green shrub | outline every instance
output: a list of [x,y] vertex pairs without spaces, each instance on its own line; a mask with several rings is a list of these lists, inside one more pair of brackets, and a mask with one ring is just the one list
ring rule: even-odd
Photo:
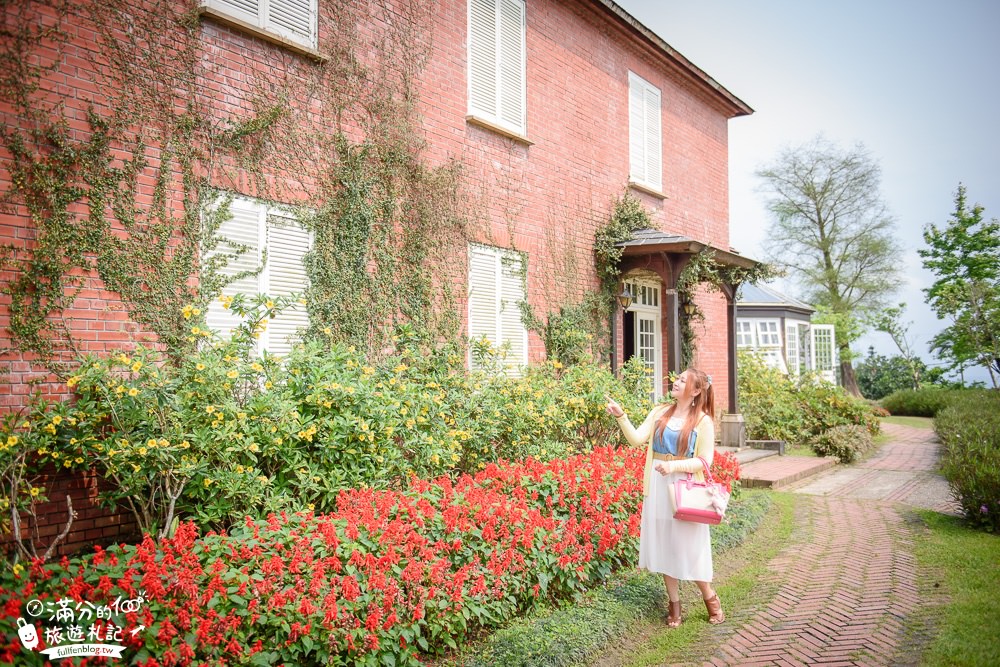
[[881,399],[880,404],[894,416],[906,416],[933,417],[960,393],[965,393],[961,390],[950,390],[934,387],[928,387],[917,390],[907,389],[894,392]]
[[617,427],[604,408],[608,393],[636,415],[649,409],[641,373],[627,366],[620,380],[593,363],[569,366],[553,360],[526,368],[522,377],[467,372],[462,351],[450,345],[432,349],[405,328],[396,333],[394,354],[372,365],[355,347],[312,341],[297,347],[283,360],[256,351],[253,343],[272,315],[287,303],[263,296],[227,298],[226,306],[246,320],[229,341],[211,334],[196,308],[184,309],[198,350],[173,364],[159,351],[143,348],[84,358],[67,384],[77,393],[75,403],[34,402],[29,413],[6,419],[0,427],[0,491],[23,510],[43,497],[27,480],[43,465],[94,467],[111,483],[102,494],[104,502],[131,510],[143,531],[166,536],[180,516],[204,529],[223,529],[249,516],[284,510],[332,511],[341,491],[354,488],[404,488],[411,478],[475,472],[493,461],[561,458],[602,445],[621,442]]
[[740,406],[744,418],[749,439],[782,440],[791,443],[803,443],[833,427],[844,425],[859,425],[873,435],[879,432],[879,421],[874,409],[868,402],[850,395],[840,387],[826,382],[813,375],[806,375],[797,381],[778,370],[767,366],[758,356],[741,352],[738,359],[739,371],[738,375]]
[[938,412],[934,422],[935,430],[943,446],[942,470],[965,517],[974,525],[993,531],[1000,531],[1000,391],[978,391],[976,401],[955,400]]
[[871,434],[866,428],[855,425],[840,425],[829,429],[813,437],[808,443],[818,456],[835,456],[843,463],[850,463],[862,457],[874,448],[874,441]]

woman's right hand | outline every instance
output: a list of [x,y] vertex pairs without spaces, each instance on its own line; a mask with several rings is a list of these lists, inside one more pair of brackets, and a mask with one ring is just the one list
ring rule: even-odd
[[611,416],[618,418],[624,415],[624,411],[622,407],[615,400],[609,396],[606,396],[607,401],[606,409]]

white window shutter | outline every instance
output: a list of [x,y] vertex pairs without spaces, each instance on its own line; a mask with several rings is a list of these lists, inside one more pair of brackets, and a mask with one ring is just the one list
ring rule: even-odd
[[316,44],[317,0],[268,0],[267,5],[267,13],[263,28],[294,41],[312,46]]
[[[267,233],[267,283],[265,291],[272,297],[282,297],[297,293],[303,298],[308,282],[308,277],[302,259],[311,247],[311,234],[293,218],[273,214],[268,216]],[[288,307],[270,322],[267,330],[261,341],[262,347],[275,355],[286,356],[294,344],[299,341],[301,332],[309,323],[308,313],[304,305],[297,301],[294,305]]]
[[499,92],[500,102],[499,116],[502,121],[512,127],[524,131],[524,79],[525,65],[524,61],[525,7],[524,0],[499,0],[499,27],[498,34],[500,88]]
[[495,347],[500,344],[497,323],[499,307],[498,263],[499,257],[486,249],[473,246],[470,253],[469,286],[469,317],[468,331],[470,339],[476,339],[484,335]]
[[634,73],[629,72],[629,123],[630,179],[636,182],[658,190],[662,189],[662,146],[661,95],[658,89]]
[[[254,271],[260,266],[261,254],[261,244],[260,240],[263,210],[258,203],[242,198],[234,198],[230,205],[231,218],[221,224],[215,235],[220,239],[211,256],[223,254],[229,256],[228,265],[219,271],[223,276],[233,276],[245,271]],[[210,303],[206,317],[208,327],[227,337],[242,320],[223,307],[217,297]],[[244,277],[227,285],[221,294],[230,296],[241,293],[253,296],[260,292],[260,274]],[[236,246],[245,246],[248,250],[238,255],[236,251]]]
[[500,305],[499,322],[501,345],[509,345],[507,360],[510,375],[520,375],[519,367],[527,364],[527,332],[523,323],[520,304],[525,299],[521,256],[509,255],[501,259],[501,274],[502,296]]
[[630,153],[630,175],[632,180],[641,183],[646,181],[646,171],[647,165],[645,157],[646,145],[645,137],[644,108],[643,103],[644,97],[640,79],[633,74],[629,72],[629,131]]
[[498,106],[497,83],[498,83],[497,68],[498,59],[496,34],[497,18],[497,9],[495,0],[470,0],[469,39],[470,74],[470,112],[490,118],[497,116]]
[[662,188],[662,152],[660,91],[648,85],[644,92],[646,135],[646,169],[645,174],[647,183],[658,190]]
[[222,13],[243,21],[254,26],[261,26],[261,5],[264,0],[203,0],[202,5],[217,10]]

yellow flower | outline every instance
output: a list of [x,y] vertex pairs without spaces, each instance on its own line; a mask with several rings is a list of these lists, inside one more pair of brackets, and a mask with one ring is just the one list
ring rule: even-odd
[[227,377],[231,379],[233,379],[237,378],[239,374],[237,370],[229,370],[231,371],[227,372]]
[[201,329],[197,326],[195,326],[191,328],[191,333],[195,335],[199,335],[201,333]]
[[257,372],[260,372],[264,370],[262,365],[258,362],[254,362],[251,366],[251,369]]
[[273,309],[275,305],[273,301],[272,300],[268,300],[265,305],[269,309]]
[[122,385],[118,385],[115,389],[116,394],[122,395],[121,394],[125,393],[125,387]]
[[12,569],[13,573],[16,577],[20,577],[21,573],[24,571],[24,567],[19,563],[16,563],[13,567]]
[[74,461],[78,464],[82,464],[84,461],[85,460],[81,457],[77,457]]
[[137,372],[141,369],[143,365],[141,361],[137,360],[131,366],[131,368],[133,372]]
[[138,389],[133,387],[129,389],[128,394],[130,397],[134,397],[138,395],[139,392]]
[[145,456],[147,454],[147,450],[146,447],[140,447],[138,451],[139,452],[141,456]]
[[[251,452],[255,453],[259,450],[259,446],[255,443],[251,443],[248,448]],[[278,444],[280,444],[280,437],[278,440]]]
[[73,388],[79,382],[80,378],[78,376],[74,376],[70,378],[69,378],[66,383],[69,388]]
[[120,362],[124,364],[128,364],[132,362],[131,361],[130,358],[126,355],[125,354],[121,354],[118,358]]
[[185,305],[182,311],[182,315],[185,319],[189,319],[193,311],[192,305]]
[[200,362],[196,364],[196,370],[198,371],[202,371],[206,368],[204,364]]
[[32,487],[29,492],[32,497],[37,497],[39,494],[41,490],[39,487]]
[[161,438],[158,442],[159,446],[164,447],[168,446],[169,442],[165,439]]
[[54,435],[56,431],[56,427],[52,424],[48,424],[42,429],[52,435]]
[[206,487],[210,486],[213,482],[213,480],[209,478],[204,478],[203,483],[204,487]]
[[215,406],[213,405],[209,405],[205,407],[205,409],[206,413],[211,414],[215,412]]
[[9,447],[14,447],[19,441],[19,437],[12,435],[7,437],[6,444]]

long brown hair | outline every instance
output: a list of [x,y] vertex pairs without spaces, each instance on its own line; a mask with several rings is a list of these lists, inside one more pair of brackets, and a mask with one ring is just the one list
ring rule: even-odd
[[[677,456],[686,456],[689,444],[690,434],[695,430],[703,415],[707,415],[714,420],[714,391],[710,380],[706,373],[697,369],[689,368],[684,371],[688,373],[689,381],[694,383],[694,390],[699,392],[693,399],[693,403],[679,433],[677,448]],[[665,410],[657,421],[654,434],[654,439],[659,438],[667,423],[675,412],[677,407],[676,403]]]

